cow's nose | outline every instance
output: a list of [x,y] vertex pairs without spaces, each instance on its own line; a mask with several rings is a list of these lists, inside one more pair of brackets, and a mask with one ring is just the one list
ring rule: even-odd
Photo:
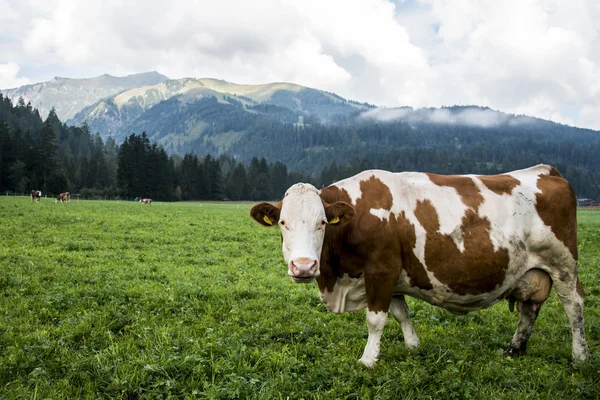
[[317,260],[308,258],[299,258],[291,261],[289,266],[293,277],[306,278],[311,278],[315,277],[319,275],[319,264]]

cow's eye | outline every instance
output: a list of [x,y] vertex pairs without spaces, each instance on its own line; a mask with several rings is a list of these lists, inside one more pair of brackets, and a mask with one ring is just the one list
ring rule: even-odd
[[327,222],[326,220],[322,220],[321,223],[322,226],[325,226]]
[[285,221],[281,220],[280,223],[283,227],[285,225]]

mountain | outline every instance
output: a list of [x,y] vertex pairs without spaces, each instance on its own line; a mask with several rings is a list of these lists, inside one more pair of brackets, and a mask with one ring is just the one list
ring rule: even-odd
[[371,165],[394,170],[425,170],[441,173],[469,172],[478,173],[492,173],[525,167],[543,162],[573,168],[568,174],[582,180],[591,171],[600,170],[595,154],[600,151],[600,132],[567,126],[528,116],[508,114],[485,107],[459,106],[436,108],[381,108],[349,101],[334,94],[293,84],[240,85],[220,80],[186,78],[133,89],[102,100],[82,110],[68,124],[79,125],[86,121],[92,131],[120,142],[133,133],[145,132],[151,141],[159,143],[168,153],[225,154],[248,163],[255,155],[273,162],[280,161],[291,169],[311,174],[318,174],[333,163],[343,166],[363,160]]
[[362,169],[375,167],[398,171],[407,170],[443,173],[498,173],[542,163],[554,164],[572,183],[578,194],[591,198],[600,198],[600,164],[600,132],[568,126],[528,116],[509,114],[479,106],[457,106],[437,108],[381,108],[348,100],[331,93],[290,83],[275,83],[260,85],[240,85],[221,80],[188,78],[173,80],[154,75],[161,81],[128,89],[101,99],[83,109],[66,122],[70,125],[80,125],[86,122],[93,133],[99,132],[104,139],[111,137],[119,144],[133,133],[145,133],[150,140],[159,144],[169,153],[182,155],[192,152],[198,155],[225,154],[239,161],[250,162],[253,157],[263,157],[270,162],[281,162],[291,170],[315,175],[322,174],[321,182],[329,182],[331,177],[347,176]]
[[[87,122],[93,132],[98,132],[104,137],[112,136],[119,142],[133,132],[145,131],[154,140],[166,138],[160,142],[168,148],[174,148],[169,142],[172,138],[177,144],[198,138],[206,131],[210,117],[204,119],[192,114],[191,109],[198,111],[198,104],[210,104],[200,100],[210,98],[214,99],[220,104],[242,106],[241,111],[253,114],[267,114],[282,122],[294,123],[299,121],[299,116],[308,120],[315,118],[323,122],[340,115],[347,115],[372,108],[371,106],[350,101],[334,94],[289,83],[275,83],[259,85],[241,85],[215,79],[183,78],[185,79],[163,81],[157,84],[134,88],[101,100],[90,106],[84,108],[66,123],[77,125]],[[165,117],[180,114],[176,122],[168,118],[170,124],[165,124]]]
[[74,79],[57,77],[49,81],[1,91],[4,96],[9,98],[16,104],[18,99],[22,97],[26,103],[31,102],[32,106],[38,110],[44,119],[53,106],[59,118],[63,121],[67,121],[83,108],[92,104],[103,98],[109,97],[129,89],[149,85],[153,85],[165,81],[167,77],[156,72],[148,72],[120,77],[116,77],[105,74],[99,77],[84,79]]

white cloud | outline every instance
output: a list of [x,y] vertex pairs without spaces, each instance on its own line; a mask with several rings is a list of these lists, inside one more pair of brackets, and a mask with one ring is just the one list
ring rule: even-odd
[[432,67],[439,72],[439,83],[431,105],[454,104],[478,104],[517,114],[524,113],[564,123],[581,125],[577,115],[565,115],[563,109],[580,108],[600,101],[598,86],[600,78],[598,47],[598,29],[595,24],[600,16],[599,8],[591,1],[568,1],[564,0],[540,1],[531,0],[483,1],[467,0],[459,2],[452,2],[441,0],[427,0],[439,30],[429,41],[437,43],[428,54],[437,53],[440,61]]
[[17,64],[11,63],[7,63],[5,64],[0,64],[0,87],[5,88],[12,88],[21,86],[26,85],[30,83],[29,79],[18,76],[20,68]]
[[372,119],[383,122],[390,122],[394,121],[403,120],[410,116],[413,112],[413,109],[409,108],[375,108],[366,111],[361,114],[360,117],[366,119]]
[[11,5],[9,1],[5,0],[0,0],[0,21],[3,22],[14,20],[18,19],[18,14]]
[[[600,128],[590,112],[600,100],[600,3],[593,0],[394,0],[311,0],[243,1],[239,0],[162,2],[157,0],[91,0],[83,2],[72,0],[0,0],[0,63],[20,65],[22,78],[36,81],[50,79],[62,67],[71,77],[86,77],[107,73],[118,75],[155,70],[174,78],[189,76],[218,78],[240,83],[263,83],[273,81],[287,81],[335,92],[347,98],[390,107],[406,106],[425,107],[460,104],[477,104],[512,113],[524,113],[565,123]],[[13,81],[2,80],[0,85],[5,87]]]
[[489,109],[473,108],[461,108],[457,110],[452,110],[447,108],[433,109],[422,109],[414,110],[410,108],[394,108],[390,109],[382,108],[367,110],[360,116],[365,119],[371,119],[383,122],[400,121],[405,121],[412,124],[419,123],[443,124],[473,126],[484,128],[495,127],[509,122],[520,123],[515,120],[509,119],[509,115]]

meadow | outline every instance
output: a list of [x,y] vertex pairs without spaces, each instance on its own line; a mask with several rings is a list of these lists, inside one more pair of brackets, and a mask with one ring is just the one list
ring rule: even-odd
[[330,314],[321,303],[316,285],[293,284],[286,275],[278,230],[262,228],[247,216],[251,204],[155,203],[149,206],[128,202],[72,200],[70,204],[56,204],[50,198],[33,205],[27,197],[4,197],[0,197],[0,399],[152,399],[156,398],[201,399],[416,399],[420,398],[445,399],[559,399],[600,398],[600,211],[579,211],[580,278],[586,289],[585,328],[592,356],[584,366],[571,366],[571,333],[566,317],[554,291],[540,313],[526,356],[514,359],[502,355],[516,328],[518,314],[509,312],[507,302],[501,302],[489,309],[459,317],[421,301],[408,299],[411,315],[422,346],[411,352],[404,345],[400,326],[390,317],[383,337],[381,361],[371,370],[356,364],[368,337],[363,311],[341,315]]

